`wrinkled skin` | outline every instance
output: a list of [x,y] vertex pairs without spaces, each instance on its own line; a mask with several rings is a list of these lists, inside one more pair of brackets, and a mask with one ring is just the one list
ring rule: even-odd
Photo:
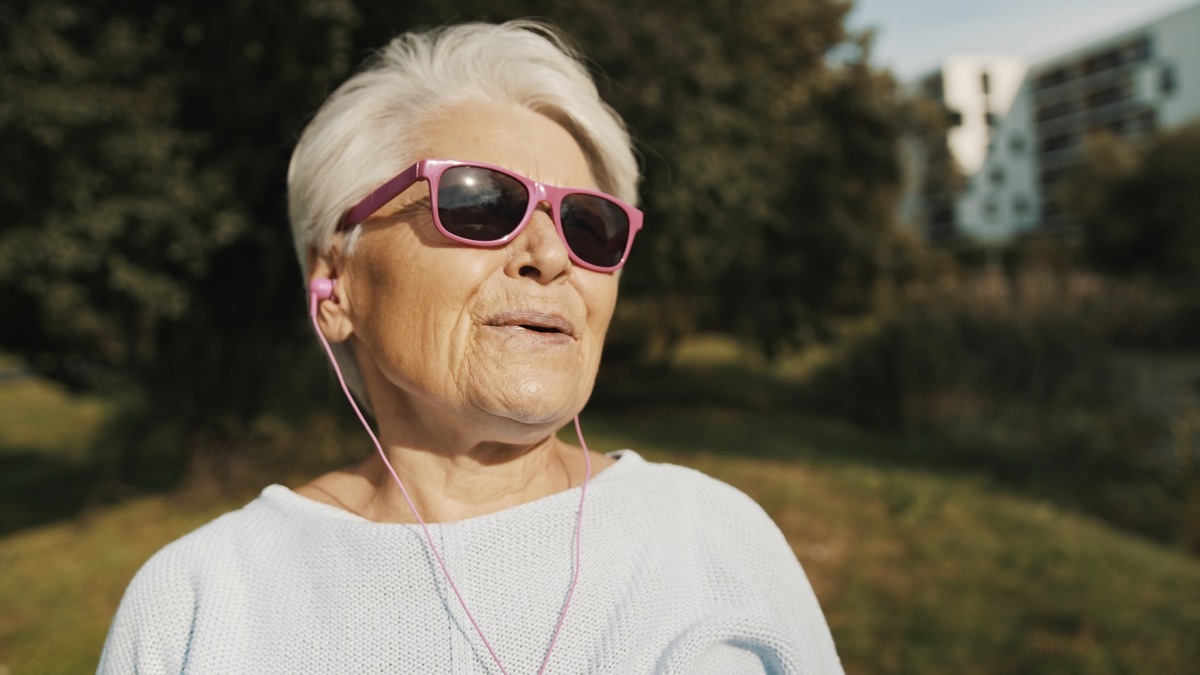
[[[369,219],[352,253],[344,253],[339,238],[327,254],[313,254],[312,276],[337,278],[337,297],[319,304],[318,322],[329,341],[350,342],[376,414],[381,442],[427,521],[446,521],[481,515],[545,496],[580,483],[584,472],[581,451],[558,440],[553,433],[578,413],[589,399],[617,295],[618,275],[587,270],[572,263],[544,204],[516,240],[497,248],[467,247],[444,238],[433,225],[427,183],[419,181]],[[547,184],[597,189],[582,150],[564,128],[540,114],[516,106],[475,102],[458,106],[425,127],[424,144],[410,161],[426,157],[479,161],[501,166]],[[412,514],[376,455],[356,466],[318,478],[298,492],[377,520],[411,522]],[[594,472],[613,461],[593,454]]]

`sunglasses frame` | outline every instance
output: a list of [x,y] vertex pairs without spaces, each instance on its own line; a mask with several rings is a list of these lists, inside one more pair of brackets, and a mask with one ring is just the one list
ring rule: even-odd
[[[417,162],[380,186],[348,210],[339,223],[337,231],[344,231],[362,223],[381,208],[408,189],[419,180],[425,180],[429,186],[434,225],[442,235],[455,242],[478,247],[495,247],[504,245],[518,237],[530,221],[533,213],[543,202],[548,203],[551,218],[572,262],[587,269],[600,272],[610,272],[620,269],[625,263],[636,235],[643,223],[642,211],[606,193],[590,189],[558,187],[539,182],[498,166],[480,162],[437,159],[424,159]],[[468,167],[494,171],[513,179],[525,187],[529,195],[525,212],[514,230],[500,239],[485,241],[464,238],[450,232],[443,225],[439,214],[438,195],[439,180],[445,171],[457,167]],[[599,198],[614,204],[624,212],[629,222],[628,236],[621,259],[612,266],[597,265],[581,259],[573,250],[567,240],[560,217],[562,201],[567,196],[576,194]]]

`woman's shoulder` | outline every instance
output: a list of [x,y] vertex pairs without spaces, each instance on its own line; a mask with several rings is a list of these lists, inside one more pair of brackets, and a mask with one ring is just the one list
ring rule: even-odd
[[649,461],[633,450],[625,450],[614,454],[620,458],[616,465],[628,464],[622,472],[624,487],[656,501],[670,500],[677,502],[681,499],[705,511],[740,513],[744,512],[757,516],[764,513],[757,503],[740,489],[694,468],[670,463]]
[[224,582],[235,577],[234,571],[263,566],[252,559],[264,556],[285,556],[294,552],[320,523],[322,516],[333,519],[335,515],[307,513],[305,509],[319,511],[321,506],[299,497],[283,486],[273,485],[264,489],[257,498],[240,508],[226,513],[169,543],[152,555],[136,573],[128,586],[122,603],[136,605],[143,602],[161,602],[167,597],[189,608],[196,592],[215,580]]
[[261,497],[241,509],[227,513],[166,545],[141,566],[127,587],[111,626],[101,659],[99,673],[134,672],[135,665],[153,672],[180,672],[194,617],[194,610],[205,578],[219,576],[218,568],[260,528],[258,522],[271,513],[260,508]]
[[253,502],[219,517],[164,546],[142,565],[127,587],[109,631],[99,672],[133,672],[136,663],[146,672],[180,672],[199,606],[207,604],[219,606],[242,597],[256,584],[271,580],[269,576],[304,552],[306,543],[323,532],[336,532],[342,520],[354,520],[354,516],[300,497],[284,486],[274,485],[265,488]]
[[265,498],[261,496],[241,508],[226,513],[165,545],[149,558],[138,571],[131,582],[126,594],[130,596],[149,589],[159,589],[166,585],[182,590],[190,586],[206,567],[226,558],[231,553],[246,549],[241,544],[255,537],[255,533],[264,529],[264,520],[271,520],[271,510],[262,508],[260,502]]
[[[718,663],[716,643],[730,648],[738,640],[737,654],[776,655],[776,647],[787,645],[788,659],[822,659],[826,666],[817,670],[781,668],[785,672],[838,672],[836,653],[814,592],[789,542],[769,514],[749,496],[736,487],[696,469],[667,463],[649,462],[635,454],[622,479],[627,485],[620,517],[633,524],[613,550],[636,550],[630,570],[656,569],[664,592],[679,592],[678,605],[694,606],[702,615],[674,643],[665,658],[673,664],[670,672],[694,672],[700,663],[726,673],[739,668]],[[610,562],[608,570],[620,569],[620,562]]]
[[694,468],[674,464],[648,461],[636,452],[623,451],[618,466],[632,459],[618,476],[617,497],[625,502],[632,519],[676,524],[696,536],[725,541],[736,547],[747,541],[756,549],[764,545],[778,547],[784,540],[782,533],[769,515],[758,503],[739,488]]

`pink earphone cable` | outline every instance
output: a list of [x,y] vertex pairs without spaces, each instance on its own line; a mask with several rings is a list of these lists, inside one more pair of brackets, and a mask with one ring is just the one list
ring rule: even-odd
[[[385,466],[393,478],[423,531],[429,546],[458,602],[497,666],[504,675],[509,675],[492,646],[483,633],[454,582],[434,543],[426,523],[422,518],[403,483],[384,452],[381,444],[350,392],[330,346],[319,326],[317,319],[317,310],[320,288],[332,293],[333,280],[315,280],[310,289],[310,317],[317,335],[331,363],[343,391],[362,425],[372,440]],[[587,489],[591,474],[590,454],[583,436],[578,416],[575,415],[574,423],[584,456],[586,470],[581,489],[574,540],[574,570],[565,601],[542,663],[537,674],[542,675],[545,671],[563,625],[579,578],[581,559],[581,536],[583,513]],[[327,282],[329,286],[317,286],[321,282]]]

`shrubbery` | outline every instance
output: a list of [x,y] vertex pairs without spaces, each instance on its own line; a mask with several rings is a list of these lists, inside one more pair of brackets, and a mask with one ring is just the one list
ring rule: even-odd
[[1175,411],[1154,409],[1138,399],[1128,361],[1116,358],[1121,349],[1166,340],[1182,313],[1179,301],[1147,284],[1115,281],[1081,273],[1024,272],[1012,278],[998,274],[918,285],[897,296],[867,324],[858,328],[810,378],[806,389],[809,406],[875,427],[905,432],[900,452],[946,465],[970,467],[1083,508],[1117,524],[1161,539],[1194,542],[1197,525],[1185,514],[1189,481],[1178,479],[1179,463],[1166,428]]
[[1060,277],[1045,273],[1025,273],[1014,279],[999,275],[986,275],[963,282],[950,280],[918,285],[898,295],[855,335],[849,336],[834,359],[815,375],[813,385],[822,406],[876,426],[913,427],[955,418],[988,416],[1015,399],[1035,406],[1100,406],[1120,402],[1115,375],[1102,356],[1118,335],[1136,334],[1136,327],[1150,325],[1166,306],[1149,289],[1081,274]]

